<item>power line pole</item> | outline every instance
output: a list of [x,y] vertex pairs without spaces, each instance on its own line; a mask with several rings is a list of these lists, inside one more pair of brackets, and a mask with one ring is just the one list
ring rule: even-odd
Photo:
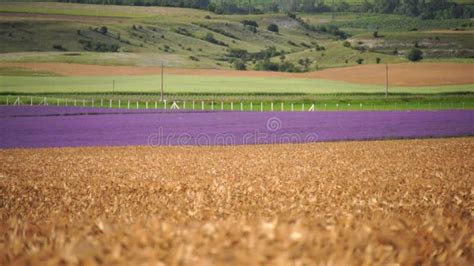
[[162,61],[161,68],[161,94],[160,99],[162,103],[164,99],[163,96],[163,85],[164,69],[164,65]]
[[388,95],[389,84],[388,81],[389,83],[388,79],[389,75],[388,77],[389,73],[388,75],[388,64],[386,64],[386,70],[385,68],[386,72],[385,70],[386,74],[385,87],[385,96],[387,99]]

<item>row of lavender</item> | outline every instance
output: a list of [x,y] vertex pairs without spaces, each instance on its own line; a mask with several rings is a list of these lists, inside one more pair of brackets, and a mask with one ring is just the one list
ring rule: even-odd
[[7,105],[26,105],[33,106],[37,105],[50,106],[68,106],[81,107],[104,108],[135,109],[189,110],[202,111],[258,111],[262,112],[267,111],[350,111],[373,110],[422,110],[463,109],[473,109],[474,105],[470,102],[442,102],[432,103],[428,102],[382,103],[375,104],[351,103],[299,103],[277,102],[260,102],[242,101],[238,102],[226,101],[196,101],[168,100],[161,101],[157,100],[132,100],[116,98],[112,99],[106,99],[102,98],[96,99],[78,99],[24,96],[4,96],[0,98],[0,104]]
[[430,111],[324,112],[197,112],[150,110],[121,111],[97,108],[93,109],[68,107],[14,106],[0,106],[0,148],[86,146],[169,145],[223,145],[292,143],[328,141],[387,139],[468,136],[474,136],[474,111],[464,110]]

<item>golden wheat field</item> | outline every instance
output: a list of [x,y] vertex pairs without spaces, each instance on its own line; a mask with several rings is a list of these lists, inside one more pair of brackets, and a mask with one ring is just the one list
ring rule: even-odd
[[423,264],[473,265],[474,258],[474,138],[453,138],[449,139],[378,141],[220,147],[121,147],[22,149],[0,150],[0,265],[50,264],[163,265],[294,265],[333,264],[363,265],[396,263],[404,265]]

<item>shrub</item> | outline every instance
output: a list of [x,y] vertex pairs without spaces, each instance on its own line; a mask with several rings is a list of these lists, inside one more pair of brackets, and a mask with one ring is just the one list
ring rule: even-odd
[[246,65],[243,60],[235,60],[233,64],[234,69],[239,70],[246,70]]
[[63,51],[67,51],[66,50],[62,45],[58,44],[53,44],[53,46],[52,47],[57,50]]
[[349,47],[347,48],[351,47],[351,43],[348,41],[344,41],[343,44],[344,47]]
[[299,46],[297,44],[290,40],[289,39],[288,44],[289,44],[293,46]]
[[376,59],[376,63],[379,64],[381,62],[381,58],[377,57]]
[[407,58],[409,60],[414,62],[419,61],[423,59],[423,52],[419,49],[414,48],[408,53]]
[[198,61],[200,60],[196,57],[191,55],[192,56],[189,56],[190,59],[194,61]]
[[289,15],[287,16],[293,19],[296,19],[296,14],[290,12],[286,15]]
[[208,32],[204,38],[205,41],[215,44],[223,46],[229,46],[223,42],[219,41],[216,39],[215,39],[213,34],[209,32]]
[[279,28],[278,25],[274,24],[271,24],[267,27],[268,31],[279,33],[277,32],[279,32]]
[[259,27],[257,23],[255,22],[257,21],[249,20],[244,20],[240,22],[242,23],[242,24],[246,26],[251,26],[257,28]]
[[208,15],[207,15],[203,18],[207,19],[211,19],[212,18]]
[[102,26],[99,30],[100,33],[104,35],[106,35],[108,31],[108,28],[106,26]]
[[362,64],[364,61],[364,59],[360,58],[356,60],[357,65],[358,64]]
[[373,33],[373,37],[376,38],[378,38],[379,37],[378,32],[379,31],[374,31]]

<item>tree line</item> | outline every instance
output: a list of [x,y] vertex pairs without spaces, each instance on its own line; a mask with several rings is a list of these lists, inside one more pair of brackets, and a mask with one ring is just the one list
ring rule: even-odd
[[447,0],[375,0],[371,1],[365,0],[361,5],[350,5],[343,0],[334,1],[330,0],[270,0],[266,1],[260,0],[57,0],[61,2],[81,3],[94,4],[128,5],[143,6],[160,6],[183,7],[203,9],[219,14],[258,14],[280,12],[278,13],[299,12],[313,13],[330,12],[355,12],[389,14],[400,14],[427,19],[473,18],[474,10],[470,6],[458,4]]

